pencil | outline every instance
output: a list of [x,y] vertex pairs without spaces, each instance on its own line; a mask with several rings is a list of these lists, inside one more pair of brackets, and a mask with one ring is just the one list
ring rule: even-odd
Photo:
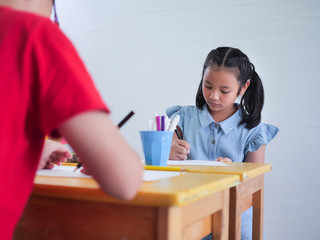
[[[177,129],[176,127],[175,131],[176,135],[177,135],[178,139],[182,140],[182,137],[180,135],[178,130]],[[189,154],[187,154],[187,159],[190,159]]]
[[75,172],[79,169],[81,168],[82,164],[80,163],[79,162],[76,166],[76,167],[73,172]]
[[121,121],[120,122],[117,126],[119,127],[117,128],[121,128],[134,114],[134,112],[132,111]]
[[180,139],[181,140],[182,139],[177,129],[175,129],[175,132],[179,140]]
[[63,166],[77,166],[77,163],[72,163],[64,162],[60,164]]
[[155,170],[170,171],[185,171],[185,170],[179,167],[173,167],[157,166],[153,166],[147,165],[143,168],[146,170]]
[[[119,122],[117,126],[119,127],[117,128],[121,128],[134,114],[134,112],[132,111],[130,112],[129,112],[125,118]],[[76,172],[80,167],[81,169],[82,164],[80,163],[79,162],[73,172]]]

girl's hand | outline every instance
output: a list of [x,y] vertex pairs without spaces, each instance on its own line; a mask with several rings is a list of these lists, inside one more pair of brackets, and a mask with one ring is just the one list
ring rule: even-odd
[[51,169],[56,165],[61,165],[61,162],[65,162],[67,159],[71,159],[72,155],[68,148],[59,142],[51,140],[45,140],[44,146],[42,152],[38,166],[38,169]]
[[218,157],[215,161],[227,163],[231,163],[233,161],[231,159],[222,157]]
[[190,153],[190,144],[187,142],[183,140],[175,139],[177,140],[174,140],[171,146],[171,149],[169,159],[172,160],[185,160],[187,159],[187,155]]

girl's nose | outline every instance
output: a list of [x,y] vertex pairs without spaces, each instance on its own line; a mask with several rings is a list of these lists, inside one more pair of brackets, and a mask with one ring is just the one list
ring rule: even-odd
[[210,99],[215,100],[215,101],[219,99],[219,95],[216,91],[212,91],[214,92],[211,92],[210,97]]

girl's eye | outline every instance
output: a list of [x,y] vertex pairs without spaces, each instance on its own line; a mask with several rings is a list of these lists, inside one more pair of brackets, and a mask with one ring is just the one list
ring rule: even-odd
[[230,92],[231,91],[220,91],[224,94],[226,94]]
[[204,84],[205,88],[210,89],[212,89],[212,87],[210,87]]

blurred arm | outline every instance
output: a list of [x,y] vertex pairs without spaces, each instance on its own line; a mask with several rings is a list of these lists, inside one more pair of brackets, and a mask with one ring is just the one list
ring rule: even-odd
[[265,153],[265,145],[262,145],[257,151],[253,152],[248,152],[245,157],[245,162],[262,163],[264,163]]
[[65,137],[68,142],[79,157],[85,166],[97,181],[103,190],[110,195],[114,197],[127,200],[133,198],[137,192],[142,181],[142,174],[143,170],[140,158],[137,153],[133,151],[121,135],[118,129],[105,112],[95,111],[90,111],[75,116],[65,122],[58,127],[60,134]]

